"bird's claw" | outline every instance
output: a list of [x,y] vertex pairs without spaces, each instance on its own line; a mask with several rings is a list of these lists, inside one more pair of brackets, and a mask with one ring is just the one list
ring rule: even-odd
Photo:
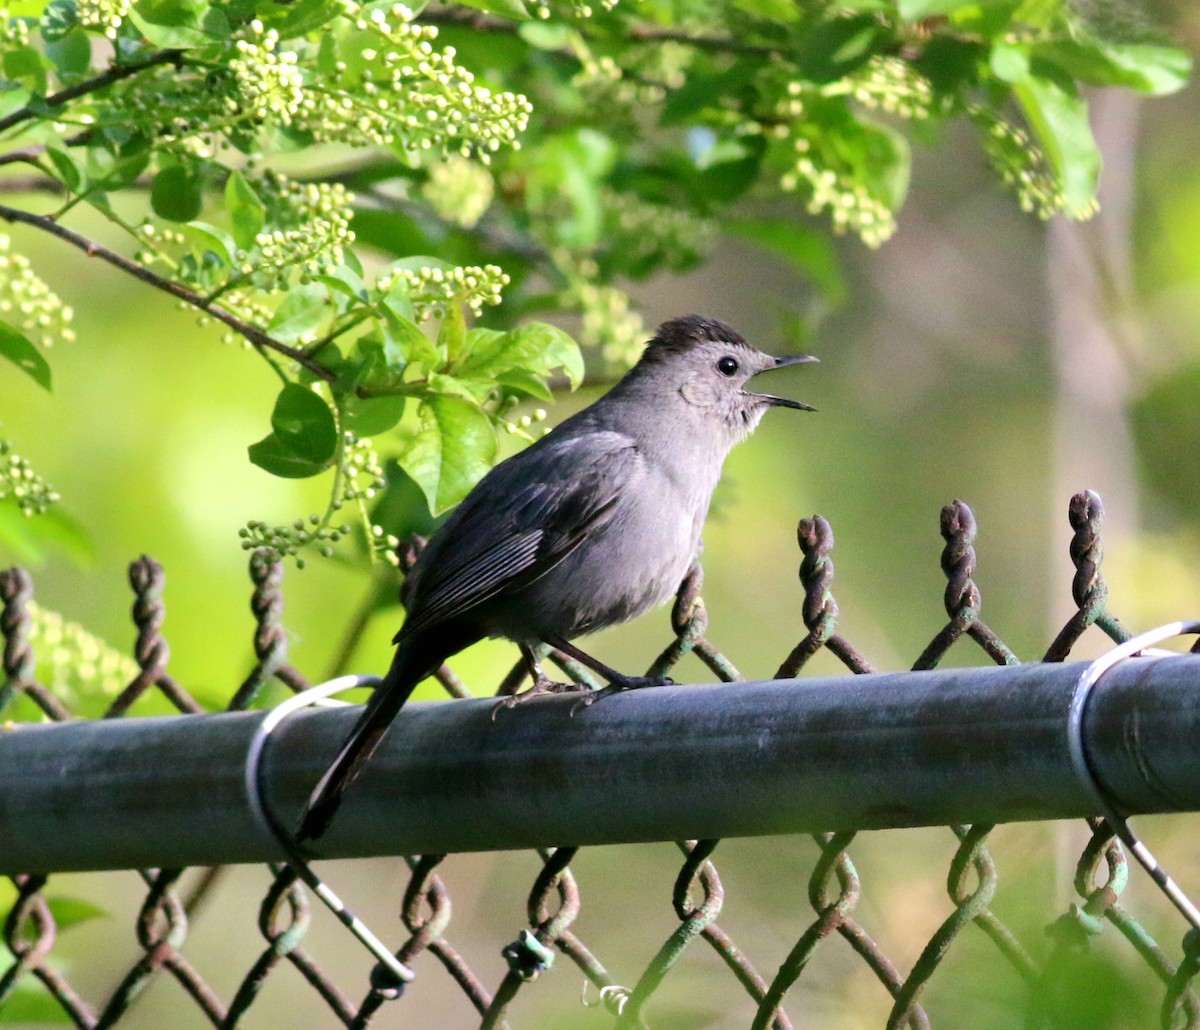
[[538,696],[550,695],[577,691],[582,689],[586,689],[575,683],[554,681],[546,677],[541,677],[534,682],[533,686],[524,691],[506,696],[496,703],[492,711],[492,719],[495,720],[499,711],[504,709],[511,710]]
[[675,681],[668,677],[660,677],[647,676],[643,677],[624,677],[618,681],[614,681],[600,689],[586,691],[574,704],[569,715],[573,716],[579,709],[588,707],[604,697],[624,692],[628,690],[651,687],[676,685]]

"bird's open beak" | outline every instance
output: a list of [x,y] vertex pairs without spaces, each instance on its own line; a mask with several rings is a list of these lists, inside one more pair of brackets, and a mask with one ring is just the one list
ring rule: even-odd
[[[779,406],[806,411],[817,411],[814,407],[803,402],[771,395],[748,392],[749,396],[753,397],[772,406]],[[810,355],[802,355],[798,356],[784,356],[775,358],[775,368],[801,364],[818,363],[819,359]]]

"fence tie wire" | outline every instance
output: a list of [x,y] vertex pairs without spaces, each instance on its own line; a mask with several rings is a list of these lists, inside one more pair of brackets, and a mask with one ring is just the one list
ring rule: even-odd
[[374,992],[385,997],[399,998],[405,986],[416,974],[389,950],[367,925],[350,911],[342,900],[313,870],[290,834],[266,801],[263,758],[270,735],[290,714],[315,704],[342,704],[331,699],[337,694],[357,687],[376,687],[382,682],[378,676],[346,675],[315,686],[283,701],[266,714],[253,736],[247,753],[244,772],[245,789],[254,819],[262,830],[276,840],[295,873],[368,950],[378,961],[371,978]]
[[1079,678],[1070,702],[1067,726],[1071,762],[1076,776],[1093,794],[1107,826],[1130,850],[1155,883],[1190,924],[1194,932],[1200,933],[1200,910],[1158,862],[1118,810],[1110,792],[1100,779],[1088,753],[1084,732],[1084,721],[1088,704],[1105,674],[1121,662],[1133,657],[1156,659],[1173,656],[1173,652],[1157,649],[1152,646],[1180,635],[1200,634],[1200,621],[1175,621],[1138,635],[1115,646],[1091,663]]

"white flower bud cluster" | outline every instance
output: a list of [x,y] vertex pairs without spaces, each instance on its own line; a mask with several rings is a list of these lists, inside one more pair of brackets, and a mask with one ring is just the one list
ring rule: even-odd
[[[982,132],[984,150],[991,164],[1006,185],[1013,190],[1023,211],[1048,219],[1063,210],[1065,199],[1059,182],[1050,170],[1043,153],[1033,142],[1025,131],[1000,118],[989,110],[977,105],[967,107],[967,114]],[[1094,209],[1075,214],[1088,217]]]
[[133,0],[76,0],[76,11],[79,24],[86,28],[102,30],[104,35],[111,40],[115,40],[122,24],[129,14],[133,6]]
[[0,501],[11,497],[16,502],[22,514],[28,517],[43,513],[60,499],[59,494],[40,476],[34,471],[26,459],[13,452],[11,441],[0,440]]
[[810,214],[817,215],[827,210],[830,214],[834,231],[839,234],[852,229],[870,248],[877,248],[892,236],[896,228],[894,214],[886,204],[871,195],[864,184],[854,180],[850,174],[839,172],[814,159],[812,144],[806,137],[796,137],[794,143],[798,156],[793,168],[781,177],[781,187],[787,191],[795,191],[803,185],[811,192],[806,208]]
[[[526,128],[532,107],[526,97],[509,92],[496,92],[474,83],[473,73],[455,64],[455,48],[435,49],[436,27],[413,24],[414,13],[402,4],[367,11],[355,0],[344,0],[344,12],[359,32],[369,34],[358,55],[363,70],[351,73],[345,60],[337,62],[331,84],[303,89],[300,103],[288,112],[291,123],[312,133],[316,140],[360,145],[401,145],[410,150],[455,150],[464,156],[476,156],[485,163],[503,146],[518,147],[517,136]],[[342,46],[350,45],[350,40],[342,37]]]
[[897,57],[876,55],[847,80],[851,96],[864,107],[909,120],[926,120],[932,114],[935,100],[932,86],[926,78],[915,71],[909,63]]
[[357,438],[354,433],[346,432],[342,460],[344,477],[341,497],[334,500],[334,509],[340,509],[344,502],[371,501],[386,488],[386,478],[377,454],[370,440]]
[[611,246],[635,260],[659,256],[669,268],[683,268],[698,258],[708,255],[715,245],[718,233],[715,222],[698,216],[688,211],[647,202],[633,194],[604,190],[601,196],[601,203],[610,220],[615,222]]
[[139,670],[134,660],[118,651],[74,622],[64,619],[62,615],[31,602],[25,608],[30,618],[30,643],[38,660],[36,673],[40,682],[58,697],[76,706],[79,701],[96,695],[115,696],[135,678]]
[[[627,368],[635,363],[647,338],[643,319],[631,306],[629,295],[614,286],[595,283],[593,276],[597,273],[594,262],[585,259],[574,271],[567,271],[571,283],[564,299],[567,304],[577,306],[581,312],[581,325],[577,340],[584,347],[599,348],[605,361],[619,368]],[[558,263],[562,268],[564,263],[560,257]]]
[[342,263],[345,250],[356,238],[350,227],[354,197],[341,183],[296,183],[277,173],[271,173],[255,183],[261,198],[268,207],[274,227],[256,236],[254,252],[246,256],[240,271],[245,274],[266,270],[277,272],[282,282],[294,268],[313,273]]
[[457,155],[452,155],[429,169],[429,177],[423,188],[423,195],[441,218],[467,229],[474,227],[489,207],[494,195],[494,182],[488,169]]
[[73,309],[63,303],[33,271],[28,259],[10,250],[11,240],[6,234],[0,234],[0,320],[36,337],[45,346],[50,346],[57,340],[72,342],[76,335],[70,326],[73,320]]
[[371,543],[375,556],[386,563],[398,568],[400,564],[398,550],[400,543],[399,538],[392,534],[386,534],[382,526],[372,524],[371,529]]
[[23,18],[12,16],[8,8],[0,8],[0,45],[15,47],[22,47],[28,45],[30,38],[29,21]]
[[278,49],[279,35],[275,29],[265,29],[262,22],[255,18],[247,28],[249,38],[237,39],[234,43],[238,56],[228,63],[236,79],[237,95],[224,98],[230,115],[244,110],[270,124],[290,125],[303,106],[306,99],[296,52]]
[[513,434],[520,434],[526,437],[532,438],[530,431],[533,426],[545,422],[549,414],[544,409],[538,408],[528,414],[523,415],[514,421],[501,418],[500,423],[506,433]]
[[477,316],[481,314],[484,304],[494,306],[500,304],[502,289],[509,284],[510,278],[497,265],[490,264],[485,266],[462,266],[446,269],[427,267],[417,270],[401,269],[380,277],[375,285],[381,294],[387,294],[398,276],[408,283],[417,320],[421,321],[432,315],[440,318],[449,304],[464,304]]

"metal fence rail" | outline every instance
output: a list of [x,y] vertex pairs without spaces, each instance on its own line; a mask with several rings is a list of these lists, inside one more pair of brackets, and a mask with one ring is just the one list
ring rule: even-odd
[[[320,847],[326,857],[407,854],[401,927],[372,919],[423,981],[440,965],[475,1017],[456,1025],[521,1025],[524,999],[558,953],[573,962],[599,994],[580,1026],[697,1026],[665,1001],[667,974],[708,944],[746,1002],[720,1026],[824,1026],[789,1009],[788,996],[833,935],[889,999],[888,1027],[928,1027],[940,1019],[921,1005],[931,977],[948,978],[968,925],[977,927],[1023,997],[1008,1023],[971,1019],[972,1026],[1099,1026],[1072,985],[1102,926],[1110,924],[1158,986],[1158,1019],[1164,1027],[1200,1027],[1200,1002],[1190,984],[1200,966],[1200,940],[1174,923],[1181,946],[1162,949],[1122,903],[1129,875],[1123,848],[1094,817],[1075,873],[1079,902],[1051,923],[1049,940],[1032,941],[995,915],[999,866],[989,847],[995,822],[1095,816],[1089,788],[1073,771],[1065,726],[1081,666],[1060,664],[1089,625],[1122,642],[1130,635],[1109,611],[1100,569],[1100,498],[1085,492],[1071,499],[1076,612],[1039,664],[1024,666],[980,617],[972,513],[959,501],[942,510],[947,621],[908,673],[878,674],[839,631],[829,525],[818,516],[800,523],[806,634],[771,682],[641,690],[574,713],[570,697],[545,698],[513,713],[485,699],[413,706],[405,711]],[[32,580],[18,569],[0,573],[0,628],[4,644],[0,709],[22,695],[46,713],[47,723],[10,725],[0,736],[0,867],[14,885],[0,948],[0,1025],[33,1005],[79,1027],[155,1026],[139,1013],[142,988],[163,977],[177,982],[178,1026],[285,1025],[265,1011],[264,988],[285,965],[309,982],[321,1013],[286,1025],[433,1025],[382,984],[337,981],[306,948],[311,921],[307,894],[251,820],[241,780],[247,745],[262,713],[244,711],[272,678],[298,691],[306,680],[287,663],[279,569],[254,556],[257,664],[222,714],[206,714],[165,669],[161,569],[147,558],[132,566],[139,673],[100,721],[78,722],[37,679],[27,631]],[[1124,813],[1200,810],[1200,656],[1122,662],[1107,675],[1089,706],[1083,735],[1097,777]],[[570,867],[585,844],[676,840],[684,856],[670,897],[678,923],[622,985],[576,932],[589,913]],[[946,880],[952,910],[916,954],[897,961],[858,919],[864,884],[849,852],[860,829],[949,823],[955,843]],[[719,925],[726,889],[711,859],[720,836],[812,832],[818,853],[807,882],[811,914],[781,959],[762,942]],[[539,848],[525,928],[502,950],[507,969],[493,987],[450,942],[449,888],[439,874],[444,853],[492,848]],[[55,932],[74,918],[54,895],[67,870],[140,869],[143,899],[134,924],[141,956],[106,989],[62,970]],[[188,959],[189,913],[222,891],[214,872],[191,884],[183,867],[271,862],[258,920],[266,945],[232,989],[216,990]],[[268,794],[279,813],[295,814],[354,715],[342,710],[302,712],[282,725],[267,757]],[[660,675],[692,651],[723,681],[739,676],[709,641],[697,568],[683,586],[672,616],[675,636],[651,671]],[[957,641],[973,640],[1001,668],[931,671]],[[837,656],[857,678],[792,679],[821,648]],[[161,691],[187,718],[122,719],[148,691]],[[446,689],[461,696],[463,685],[443,669]],[[507,693],[519,683],[514,672],[500,686]],[[959,1008],[946,1025],[965,1026]]]

